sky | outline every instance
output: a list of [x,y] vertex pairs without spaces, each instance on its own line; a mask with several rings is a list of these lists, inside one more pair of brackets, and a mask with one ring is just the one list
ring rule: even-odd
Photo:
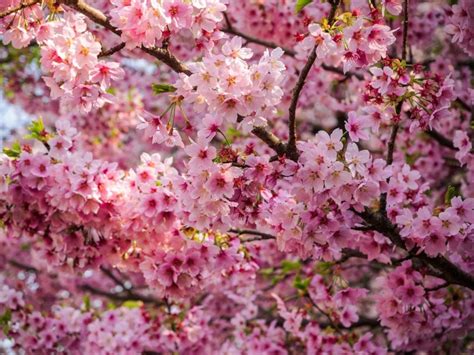
[[4,99],[3,94],[0,90],[0,147],[2,147],[5,140],[9,139],[11,129],[23,126],[30,118],[26,113],[17,107],[8,103]]

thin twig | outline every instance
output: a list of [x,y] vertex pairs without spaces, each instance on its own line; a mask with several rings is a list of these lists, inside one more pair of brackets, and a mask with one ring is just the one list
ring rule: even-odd
[[294,87],[290,105],[289,110],[289,137],[286,154],[291,160],[297,161],[299,156],[296,145],[296,111],[298,103],[299,97],[304,86],[308,75],[315,61],[317,56],[316,51],[317,46],[314,46],[310,54],[306,63],[301,72],[295,87]]
[[450,284],[448,282],[444,282],[446,283],[443,283],[437,286],[429,288],[425,288],[425,291],[428,292],[438,291],[438,290],[448,287]]
[[156,306],[162,306],[166,303],[153,297],[145,296],[133,293],[128,293],[124,294],[120,293],[113,293],[102,290],[87,284],[85,284],[78,287],[84,291],[114,300],[119,301],[131,301],[129,300],[137,301],[141,301],[144,303],[153,304]]
[[[388,144],[387,159],[386,157],[387,166],[390,166],[393,162],[393,157],[395,149],[395,145],[397,136],[399,129],[399,124],[397,121],[392,128],[391,135]],[[408,25],[408,4],[409,0],[404,0],[404,9],[403,32],[402,55],[402,60],[406,60],[407,55]],[[380,199],[380,206],[379,208],[381,213],[386,217],[387,197],[387,192],[381,194]],[[403,99],[397,104],[396,111],[397,116],[401,115],[401,112],[403,104]]]
[[[390,138],[388,144],[388,149],[386,161],[388,167],[389,166],[393,163],[393,157],[395,149],[395,146],[397,134],[399,130],[399,124],[395,123],[392,129]],[[380,203],[380,210],[385,216],[387,212],[387,210],[386,212],[387,202],[387,194],[386,192],[381,194]],[[402,102],[401,101],[399,105],[401,109]],[[396,110],[399,111],[401,110]]]
[[[289,138],[286,150],[286,155],[292,160],[297,162],[299,155],[296,145],[297,136],[296,135],[296,111],[298,104],[299,97],[305,84],[308,75],[316,59],[317,55],[316,53],[317,45],[315,45],[311,51],[306,63],[301,71],[298,79],[293,91],[289,111]],[[333,23],[337,9],[340,3],[340,0],[331,0],[330,2],[332,6],[328,19],[328,23],[331,25]]]
[[409,21],[408,8],[409,0],[405,0],[404,3],[404,7],[403,32],[402,54],[402,60],[406,61],[407,57],[408,37],[408,27]]
[[38,273],[39,271],[34,267],[23,263],[13,259],[8,260],[8,262],[13,266],[17,268],[25,271],[30,272]]
[[[234,28],[229,19],[226,13],[224,15],[227,27],[221,30],[223,32],[241,37],[242,38],[251,43],[257,44],[269,48],[274,49],[278,48],[282,49],[284,54],[291,57],[295,57],[296,53],[294,50],[284,47],[273,42],[268,41],[257,38],[244,33],[239,30]],[[327,71],[342,75],[346,77],[350,77],[354,76],[360,80],[363,80],[363,75],[358,73],[350,72],[345,73],[342,69],[328,65],[323,63],[321,66],[325,71]]]
[[127,288],[121,279],[118,278],[113,272],[113,271],[103,266],[101,266],[100,269],[106,276],[112,280],[118,285],[125,291],[131,291],[130,288]]
[[234,28],[231,23],[226,13],[224,13],[224,17],[226,22],[227,27],[221,30],[223,32],[241,37],[249,42],[261,45],[265,47],[274,49],[279,48],[283,50],[286,55],[293,57],[297,54],[294,50],[283,47],[275,43],[257,38],[244,33]]
[[253,230],[244,230],[236,229],[232,229],[228,231],[230,232],[228,233],[234,233],[240,235],[238,236],[245,235],[253,235],[258,237],[260,239],[248,240],[243,240],[246,241],[267,240],[272,240],[276,239],[276,237],[270,234]]
[[103,50],[98,56],[99,57],[104,57],[109,56],[115,53],[120,51],[121,50],[125,47],[125,43],[121,43],[107,50]]
[[341,334],[341,329],[340,331],[339,327],[333,320],[328,313],[321,309],[314,301],[309,294],[307,297],[313,306],[315,308],[328,319],[329,323],[329,324],[337,333]]

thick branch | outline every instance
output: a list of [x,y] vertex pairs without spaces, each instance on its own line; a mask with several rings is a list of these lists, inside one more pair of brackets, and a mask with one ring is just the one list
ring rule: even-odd
[[385,216],[379,213],[375,214],[366,211],[359,214],[364,220],[367,223],[376,231],[384,235],[396,246],[408,252],[409,255],[414,259],[419,259],[433,271],[435,272],[435,276],[444,280],[452,284],[460,285],[468,288],[474,291],[474,276],[467,273],[442,256],[432,257],[423,252],[416,252],[408,249],[400,235],[398,228]]
[[286,147],[284,143],[276,136],[262,127],[255,127],[252,131],[253,134],[259,138],[264,142],[280,156],[284,155],[286,151]]
[[426,131],[427,136],[428,135],[435,140],[442,146],[443,146],[452,150],[457,150],[454,146],[452,142],[437,131],[433,129],[434,130]]
[[[452,150],[458,150],[454,145],[452,141],[447,138],[437,131],[435,130],[430,130],[425,133],[435,140],[442,146],[448,148]],[[474,149],[473,148],[470,152],[474,154]]]
[[0,13],[0,19],[1,19],[14,13],[22,10],[26,8],[34,5],[40,2],[40,0],[31,0],[27,1],[24,1],[22,2],[18,5],[12,8],[8,9],[3,12]]

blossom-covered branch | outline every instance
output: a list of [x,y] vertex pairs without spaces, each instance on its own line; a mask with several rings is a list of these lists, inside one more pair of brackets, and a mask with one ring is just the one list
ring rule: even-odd
[[34,3],[12,0],[0,2],[2,99],[14,108],[6,115],[19,123],[10,131],[9,119],[0,126],[3,149],[0,159],[0,353],[129,354],[365,354],[469,352],[473,313],[474,165],[472,118],[472,19],[469,2],[385,0],[381,1],[209,0],[52,0]]
[[[61,3],[73,8],[86,16],[94,22],[101,25],[119,36],[121,35],[121,31],[112,25],[107,17],[99,10],[88,4],[82,0],[60,0]],[[178,73],[185,73],[189,75],[190,71],[167,50],[162,48],[149,48],[142,46],[143,51],[161,61]]]

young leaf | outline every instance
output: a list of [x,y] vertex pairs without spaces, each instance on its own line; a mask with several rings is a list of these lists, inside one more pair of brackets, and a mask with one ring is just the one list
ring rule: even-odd
[[302,9],[313,1],[314,0],[297,0],[295,7],[295,13],[299,13]]
[[91,307],[91,303],[89,295],[85,295],[83,298],[84,309],[87,311],[90,311]]
[[457,187],[452,185],[449,185],[445,194],[445,203],[446,205],[450,205],[451,203],[452,198],[453,198],[460,195]]
[[11,310],[7,309],[0,317],[0,326],[2,329],[4,334],[6,335],[9,333],[10,327],[10,322],[12,317],[12,313]]
[[30,134],[24,137],[27,139],[35,139],[45,143],[51,138],[51,136],[46,130],[42,118],[37,119],[39,120],[32,121],[30,125],[28,126],[28,130]]
[[30,125],[29,124],[28,129],[32,134],[36,134],[40,135],[44,130],[45,129],[43,120],[42,119],[42,118],[37,119],[39,120],[32,121]]
[[284,260],[281,265],[283,274],[284,273],[288,273],[290,272],[299,270],[301,267],[301,263],[298,261],[296,261]]
[[143,303],[140,301],[128,300],[123,303],[122,302],[122,306],[127,308],[132,309],[141,307]]
[[21,146],[19,142],[14,142],[11,147],[12,148],[6,148],[8,147],[3,148],[3,153],[9,157],[12,158],[17,158],[20,156],[21,152]]
[[154,94],[158,95],[164,93],[171,92],[175,92],[176,90],[177,89],[173,86],[168,84],[152,84],[152,89],[154,93]]

